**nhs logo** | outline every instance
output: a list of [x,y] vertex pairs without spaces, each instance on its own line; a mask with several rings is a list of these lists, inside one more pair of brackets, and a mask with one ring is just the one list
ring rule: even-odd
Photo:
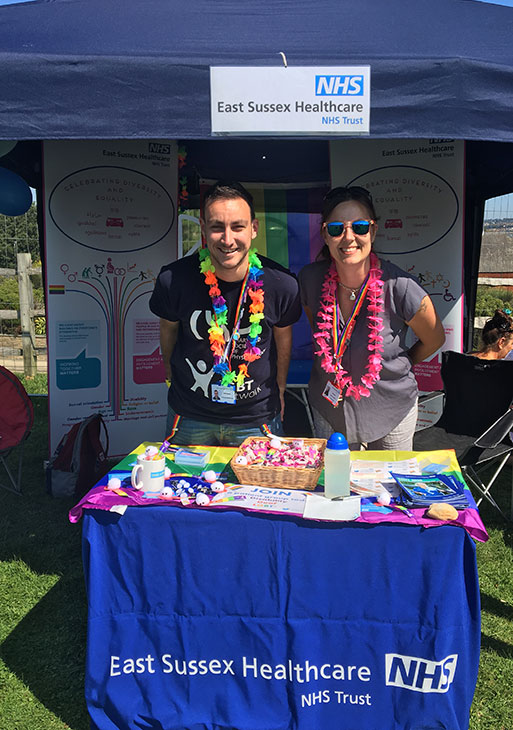
[[458,658],[457,654],[450,655],[438,662],[416,657],[394,654],[385,654],[386,685],[393,686],[424,693],[443,693],[447,692],[454,678]]
[[149,142],[149,152],[158,154],[169,155],[171,151],[171,145],[162,143]]
[[315,75],[315,96],[362,96],[364,93],[364,79],[363,75]]

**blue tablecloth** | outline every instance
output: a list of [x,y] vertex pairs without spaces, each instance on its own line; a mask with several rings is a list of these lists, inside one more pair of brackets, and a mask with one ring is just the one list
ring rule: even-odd
[[429,529],[399,525],[337,525],[242,513],[145,507],[128,509],[123,517],[99,511],[86,510],[83,531],[83,552],[88,595],[88,629],[86,695],[93,730],[133,729],[172,730],[435,730],[466,730],[478,671],[480,636],[480,608],[474,544],[463,528],[449,526]]

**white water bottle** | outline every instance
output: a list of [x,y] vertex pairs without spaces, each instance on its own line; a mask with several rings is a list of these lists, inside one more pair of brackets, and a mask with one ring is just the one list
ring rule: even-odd
[[325,496],[330,499],[348,496],[350,495],[350,453],[346,438],[338,432],[334,432],[329,439],[324,454],[324,474]]

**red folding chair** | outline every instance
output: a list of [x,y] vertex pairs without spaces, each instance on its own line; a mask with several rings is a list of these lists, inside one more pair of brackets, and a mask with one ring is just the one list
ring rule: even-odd
[[[23,446],[24,442],[30,434],[34,420],[33,405],[23,385],[16,376],[4,367],[0,365],[0,460],[3,465],[10,480],[10,484],[4,484],[0,482],[0,486],[18,494],[22,494],[21,481]],[[17,452],[18,462],[15,475],[6,459],[14,451]]]

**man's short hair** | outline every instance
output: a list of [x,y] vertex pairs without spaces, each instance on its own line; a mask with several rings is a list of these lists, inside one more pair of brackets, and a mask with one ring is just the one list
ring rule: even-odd
[[235,181],[219,180],[208,188],[205,193],[203,199],[203,215],[207,206],[213,202],[219,200],[225,200],[241,198],[249,205],[251,216],[251,220],[255,220],[255,215],[253,197],[241,184]]

